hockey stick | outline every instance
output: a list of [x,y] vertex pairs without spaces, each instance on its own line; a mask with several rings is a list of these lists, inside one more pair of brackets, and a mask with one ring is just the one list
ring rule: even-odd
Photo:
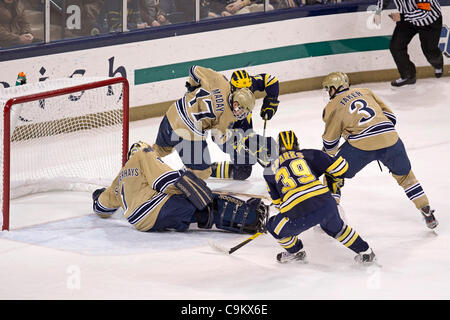
[[214,249],[220,252],[227,254],[231,254],[242,247],[261,235],[263,234],[262,232],[258,232],[253,235],[240,243],[237,245],[229,249],[223,247],[217,244],[212,241],[209,241],[209,245]]
[[265,142],[266,131],[267,117],[266,115],[264,119],[263,135],[263,141]]

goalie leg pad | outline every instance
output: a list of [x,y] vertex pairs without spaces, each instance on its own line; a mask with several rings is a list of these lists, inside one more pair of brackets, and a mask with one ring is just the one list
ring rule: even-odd
[[207,205],[211,203],[213,199],[213,195],[210,189],[202,179],[198,178],[195,174],[188,170],[187,169],[177,181],[175,185],[186,197],[196,208],[200,210],[204,209]]
[[245,201],[229,195],[217,195],[216,193],[213,207],[214,217],[214,221],[217,228],[239,233],[248,233],[252,234],[258,232],[265,232],[268,218],[269,206],[265,205],[260,199],[255,198],[251,198]]

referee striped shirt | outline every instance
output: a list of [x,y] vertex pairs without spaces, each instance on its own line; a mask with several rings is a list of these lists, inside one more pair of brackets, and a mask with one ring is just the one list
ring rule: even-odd
[[[438,0],[393,0],[397,9],[402,15],[404,20],[409,22],[417,26],[424,26],[429,25],[438,19],[441,15],[441,9]],[[391,0],[378,0],[377,7],[379,12],[380,11],[388,6]]]

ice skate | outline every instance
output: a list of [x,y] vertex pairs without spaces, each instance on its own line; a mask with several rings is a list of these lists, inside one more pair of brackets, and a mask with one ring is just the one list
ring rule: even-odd
[[276,258],[279,263],[289,263],[293,262],[300,263],[307,263],[306,258],[306,253],[304,250],[300,250],[300,251],[294,254],[286,251],[281,253],[277,254]]
[[355,257],[355,261],[362,264],[371,264],[375,262],[376,261],[376,257],[374,253],[371,248],[370,248],[363,252],[361,252],[356,256]]
[[426,225],[428,228],[433,229],[437,227],[438,223],[438,222],[433,214],[435,210],[431,209],[430,206],[427,205],[421,209],[421,212],[425,220],[426,224]]

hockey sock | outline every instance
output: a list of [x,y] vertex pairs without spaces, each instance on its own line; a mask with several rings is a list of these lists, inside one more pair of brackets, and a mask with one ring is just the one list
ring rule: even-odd
[[303,247],[303,245],[300,239],[296,236],[290,236],[288,237],[282,238],[277,240],[278,242],[281,246],[282,247],[290,253],[296,253],[302,249]]
[[420,183],[416,178],[413,172],[411,171],[406,175],[400,176],[393,174],[393,176],[397,181],[400,186],[404,189],[406,195],[414,204],[419,210],[429,204],[428,199]]
[[368,243],[362,239],[354,229],[346,225],[345,224],[343,228],[342,229],[335,237],[338,241],[348,248],[357,253],[363,252],[367,250],[369,247]]
[[226,179],[242,180],[246,180],[251,174],[252,170],[252,165],[236,165],[231,163],[227,161],[221,162],[213,163],[211,167],[212,170],[211,177]]

